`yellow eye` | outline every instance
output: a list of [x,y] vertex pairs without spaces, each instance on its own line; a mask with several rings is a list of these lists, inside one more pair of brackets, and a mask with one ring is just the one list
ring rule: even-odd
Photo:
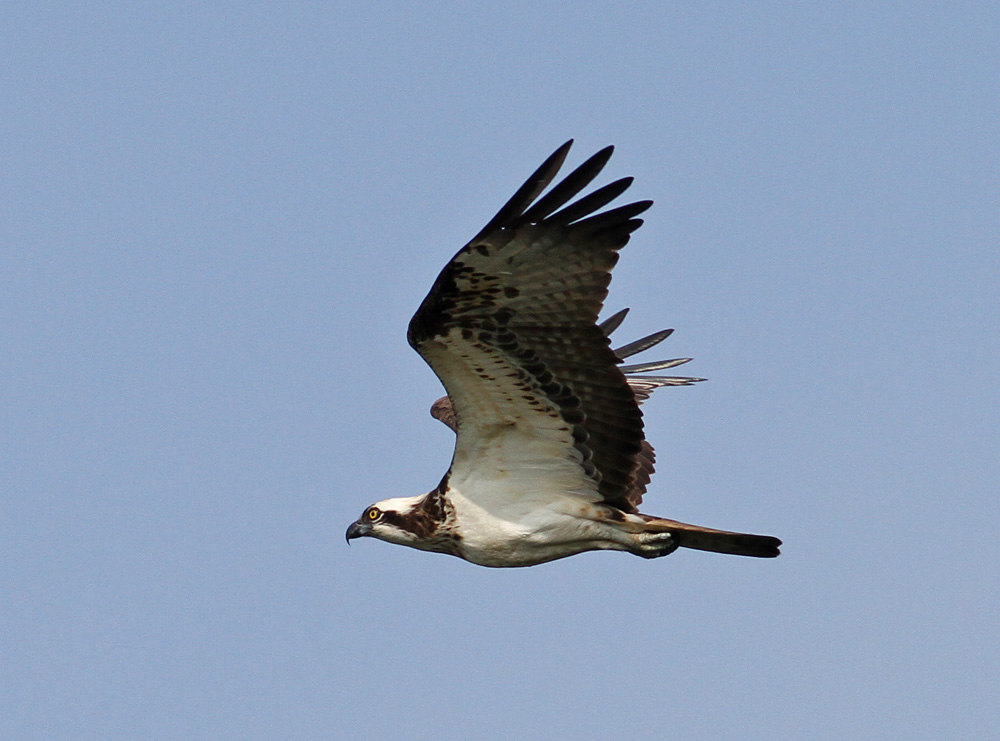
[[381,513],[379,509],[375,507],[370,507],[367,513],[368,520],[376,520],[380,517]]

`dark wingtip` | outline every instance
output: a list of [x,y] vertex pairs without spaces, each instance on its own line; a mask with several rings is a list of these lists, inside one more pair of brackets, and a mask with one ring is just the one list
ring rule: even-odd
[[507,226],[509,221],[521,215],[555,177],[562,166],[573,143],[573,139],[569,139],[549,156],[522,185],[480,232],[473,238],[473,242],[483,236],[497,229]]

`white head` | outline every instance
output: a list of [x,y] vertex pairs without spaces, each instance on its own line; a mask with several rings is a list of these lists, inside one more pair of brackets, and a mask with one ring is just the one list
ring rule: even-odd
[[347,541],[362,537],[372,537],[396,544],[421,547],[420,541],[432,535],[434,525],[429,520],[427,512],[419,507],[427,495],[420,496],[392,498],[377,502],[367,508],[359,519],[350,525],[346,534]]

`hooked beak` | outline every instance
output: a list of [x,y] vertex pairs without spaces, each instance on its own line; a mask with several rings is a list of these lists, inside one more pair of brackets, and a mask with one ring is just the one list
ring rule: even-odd
[[349,545],[351,540],[369,535],[371,531],[371,527],[367,523],[359,522],[353,522],[347,530],[346,538]]

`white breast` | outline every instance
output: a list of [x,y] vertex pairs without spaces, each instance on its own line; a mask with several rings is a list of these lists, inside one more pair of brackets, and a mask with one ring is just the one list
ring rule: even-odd
[[504,472],[487,480],[468,477],[458,481],[449,480],[447,497],[453,508],[456,529],[461,537],[459,550],[463,558],[483,566],[527,566],[569,556],[587,550],[619,547],[608,524],[603,521],[603,509],[592,503],[598,498],[591,492],[574,492],[571,487],[561,491],[551,488],[552,479],[548,476],[532,476],[530,471],[520,469],[516,472]]

